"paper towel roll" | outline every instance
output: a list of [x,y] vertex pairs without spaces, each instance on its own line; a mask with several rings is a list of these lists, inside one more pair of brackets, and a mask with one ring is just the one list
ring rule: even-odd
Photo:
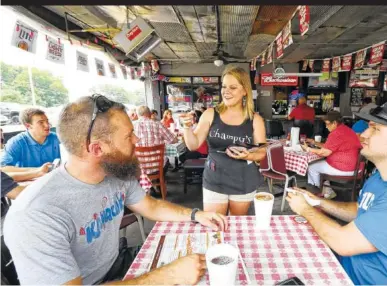
[[292,127],[291,130],[291,146],[294,146],[299,144],[299,140],[300,128],[298,127]]

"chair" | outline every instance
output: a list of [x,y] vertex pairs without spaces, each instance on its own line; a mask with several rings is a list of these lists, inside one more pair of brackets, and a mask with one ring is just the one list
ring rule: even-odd
[[[341,184],[340,186],[334,185],[335,189],[342,190],[346,190],[351,189],[352,194],[350,199],[355,202],[357,198],[357,190],[360,190],[363,184],[365,174],[367,159],[359,153],[358,158],[354,172],[353,176],[340,176],[324,174],[320,174],[320,191],[323,192],[324,182],[327,181],[333,182]],[[349,186],[352,182],[352,187]]]
[[328,129],[327,131],[325,123],[324,121],[320,119],[316,119],[314,125],[314,133],[317,135],[321,135],[323,139],[324,138],[327,138],[329,134]]
[[285,133],[283,129],[283,126],[281,122],[277,120],[265,120],[265,124],[266,134],[268,138],[270,138],[277,137],[278,139],[282,136],[286,134]]
[[146,238],[145,234],[144,229],[143,221],[141,215],[131,212],[130,210],[125,207],[124,209],[124,213],[120,226],[120,232],[123,232],[125,229],[125,233],[121,235],[126,237],[127,233],[126,232],[126,228],[130,225],[136,222],[138,222],[141,235],[142,241],[145,242]]
[[285,199],[287,194],[287,189],[289,185],[290,180],[294,180],[296,187],[297,185],[296,177],[289,175],[286,169],[283,145],[281,144],[274,144],[267,147],[267,155],[264,160],[260,161],[260,172],[264,177],[268,178],[268,182],[269,190],[272,194],[273,180],[285,181],[283,196],[281,207],[281,212],[284,208]]
[[300,135],[303,134],[304,134],[308,137],[306,138],[313,138],[314,134],[314,125],[308,120],[294,120],[294,127],[299,127],[300,129]]
[[[160,186],[163,201],[166,197],[167,192],[164,175],[163,168],[164,164],[165,144],[160,144],[162,145],[158,145],[150,147],[135,147],[135,152],[140,164],[141,169],[146,173],[148,177],[152,182],[153,186]],[[147,170],[153,170],[158,168],[158,172],[148,174]]]
[[184,162],[184,193],[185,195],[187,193],[187,189],[188,179],[201,178],[205,167],[205,164],[206,160],[204,159],[189,159]]

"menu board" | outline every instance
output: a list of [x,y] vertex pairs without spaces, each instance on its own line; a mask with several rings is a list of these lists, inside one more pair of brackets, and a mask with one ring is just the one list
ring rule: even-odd
[[365,89],[363,88],[351,88],[351,92],[350,103],[351,106],[360,106],[362,105],[362,101],[364,97]]

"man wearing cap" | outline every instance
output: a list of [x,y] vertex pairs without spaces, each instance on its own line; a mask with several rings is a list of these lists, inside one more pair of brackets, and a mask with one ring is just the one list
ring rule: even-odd
[[[387,154],[387,103],[372,110],[368,113],[357,113],[356,116],[369,121],[369,128],[361,134],[363,138],[361,154],[376,165],[376,170],[365,183],[359,195],[358,202],[337,202],[318,198],[309,192],[301,189],[296,189],[319,201],[318,207],[323,211],[322,213],[307,203],[303,195],[288,193],[287,200],[292,210],[307,219],[318,234],[338,255],[342,265],[355,285],[367,285],[374,284],[387,285]],[[341,225],[327,216],[324,212],[348,223],[345,225]]]

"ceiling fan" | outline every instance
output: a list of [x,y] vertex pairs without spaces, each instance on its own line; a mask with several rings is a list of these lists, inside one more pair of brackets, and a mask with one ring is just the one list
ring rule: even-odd
[[233,61],[243,60],[246,60],[246,57],[243,57],[232,55],[228,53],[221,49],[221,44],[218,44],[217,50],[212,54],[212,57],[215,57],[214,64],[217,66],[222,66],[225,62],[226,64]]

